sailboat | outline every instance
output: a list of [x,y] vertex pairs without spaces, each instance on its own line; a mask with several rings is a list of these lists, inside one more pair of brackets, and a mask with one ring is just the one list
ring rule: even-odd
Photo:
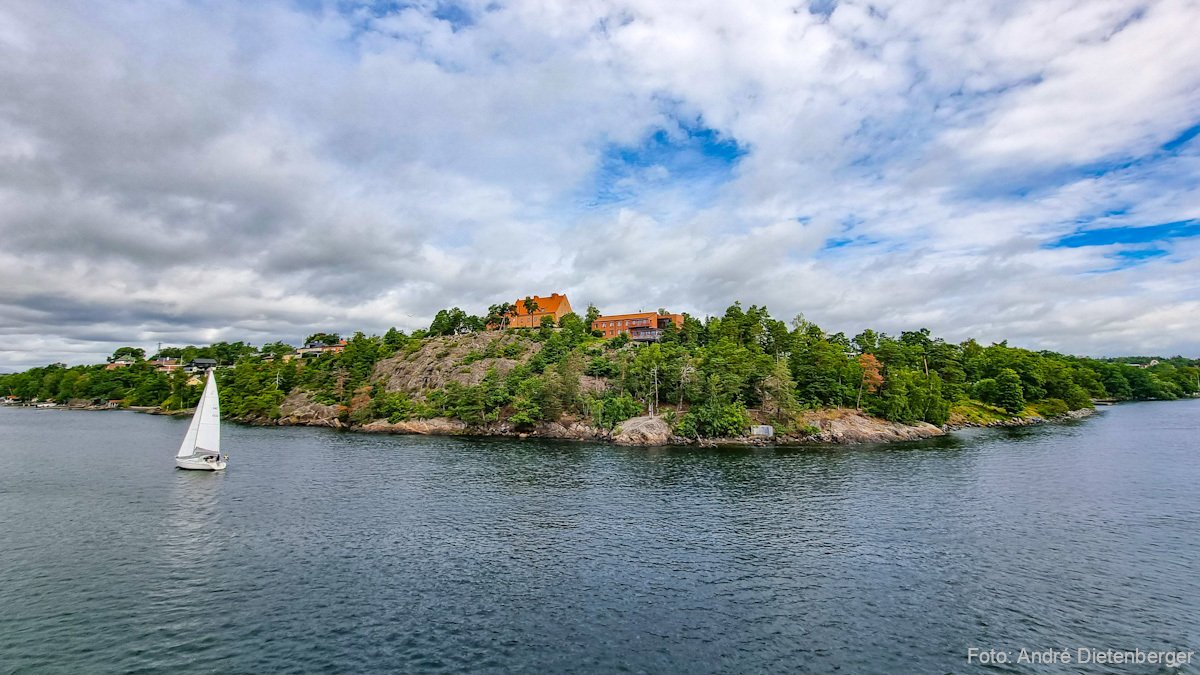
[[220,425],[219,400],[216,381],[213,371],[209,370],[204,390],[188,429],[175,458],[177,468],[185,469],[215,471],[226,469],[227,457],[223,458],[220,453]]

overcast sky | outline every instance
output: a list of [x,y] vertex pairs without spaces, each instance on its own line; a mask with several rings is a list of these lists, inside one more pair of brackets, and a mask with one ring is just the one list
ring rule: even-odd
[[721,312],[734,300],[764,305],[785,321],[800,313],[831,331],[931,329],[937,335],[1094,355],[1200,353],[1200,5],[1189,1],[1014,0],[868,2],[670,1],[287,2],[5,0],[0,13],[0,372],[55,361],[94,363],[120,345],[295,341],[319,330],[353,333],[425,327],[436,309],[455,305],[480,314],[493,302],[564,291],[579,312],[590,302],[611,313],[662,307],[701,315]]

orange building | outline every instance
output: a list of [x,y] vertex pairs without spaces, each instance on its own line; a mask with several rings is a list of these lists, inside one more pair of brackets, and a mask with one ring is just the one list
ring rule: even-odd
[[661,337],[662,331],[667,325],[673,323],[678,329],[683,327],[683,314],[671,314],[661,315],[656,312],[641,312],[626,314],[601,316],[592,323],[591,328],[602,333],[605,338],[611,338],[623,333],[628,334],[631,339],[637,341],[658,341]]
[[556,324],[567,314],[571,313],[572,309],[565,294],[553,293],[549,297],[532,296],[532,301],[536,303],[536,309],[531,315],[524,303],[525,298],[519,298],[513,303],[515,311],[507,323],[508,327],[519,328],[536,328],[540,326],[543,317],[548,316],[552,317]]

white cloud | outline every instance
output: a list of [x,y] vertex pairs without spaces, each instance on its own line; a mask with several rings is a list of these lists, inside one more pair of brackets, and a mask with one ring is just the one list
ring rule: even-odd
[[[1148,225],[1200,216],[1200,153],[1190,145],[1171,155],[1158,148],[1197,121],[1200,8],[1182,0],[1012,3],[840,2],[828,18],[784,2],[470,3],[471,26],[453,26],[422,5],[379,17],[367,10],[303,12],[290,3],[164,3],[126,8],[13,0],[0,9],[0,242],[0,370],[59,360],[93,361],[122,343],[297,339],[317,329],[378,331],[422,326],[443,305],[480,311],[493,302],[536,292],[567,291],[580,311],[590,301],[611,310],[662,306],[718,314],[731,300],[767,304],[780,319],[800,313],[832,330],[929,328],[954,340],[969,336],[1085,353],[1194,351],[1198,328],[1195,241],[1169,243],[1170,254],[1112,272],[1117,247],[1045,248],[1075,228]],[[746,152],[726,175],[697,177],[659,165],[630,167],[617,191],[629,200],[597,206],[589,193],[614,145],[636,148],[659,127],[679,135],[678,124],[705,124]],[[1096,162],[1132,164],[1105,173],[1080,169]]]

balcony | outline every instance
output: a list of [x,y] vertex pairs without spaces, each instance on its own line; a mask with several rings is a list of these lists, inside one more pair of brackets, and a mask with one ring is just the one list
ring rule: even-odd
[[660,339],[664,331],[657,329],[639,329],[635,328],[630,331],[630,336],[633,341],[656,341]]

